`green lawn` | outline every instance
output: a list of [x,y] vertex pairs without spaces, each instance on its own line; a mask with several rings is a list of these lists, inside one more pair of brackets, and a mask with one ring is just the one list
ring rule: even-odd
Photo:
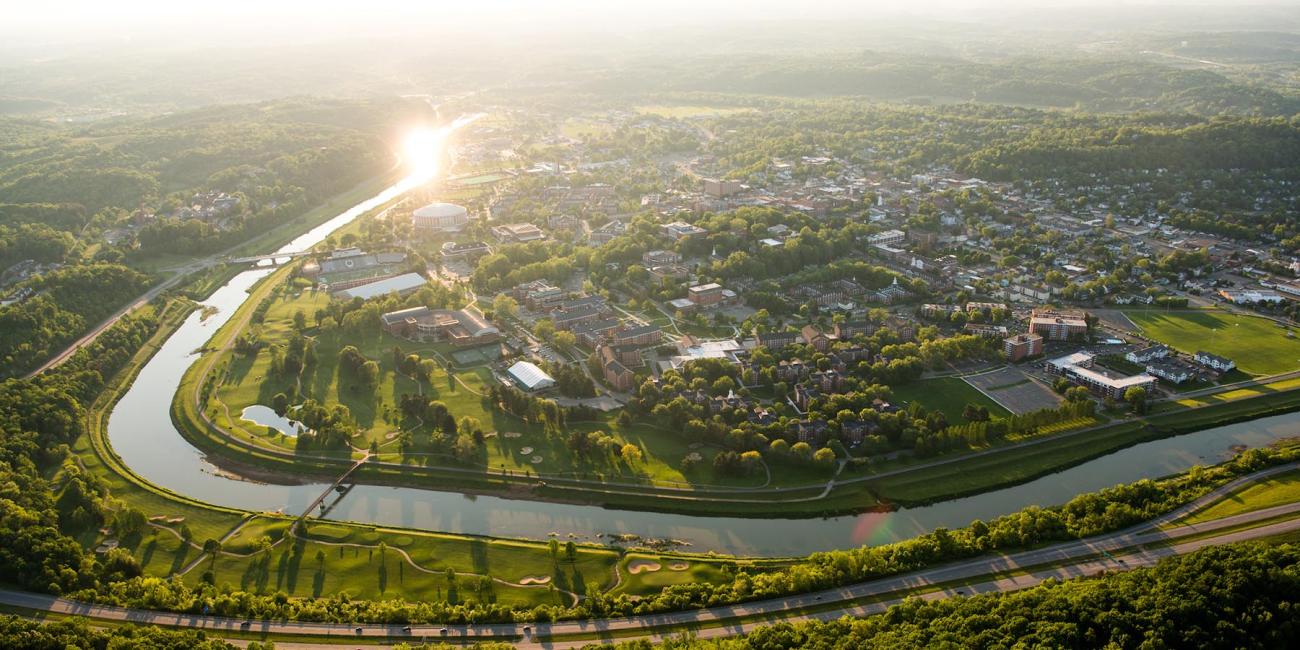
[[895,400],[903,406],[916,401],[928,409],[940,411],[944,413],[949,423],[954,424],[965,422],[962,415],[966,405],[972,403],[987,407],[992,417],[1004,417],[1010,414],[1007,410],[960,378],[952,377],[944,377],[916,381],[891,388]]
[[1235,491],[1212,505],[1180,521],[1179,524],[1194,524],[1271,507],[1300,501],[1300,469],[1277,475]]
[[1288,337],[1287,330],[1264,318],[1232,314],[1216,311],[1179,311],[1169,312],[1129,310],[1124,313],[1139,327],[1144,335],[1183,352],[1192,354],[1198,351],[1207,351],[1234,360],[1241,371],[1256,375],[1271,375],[1300,369],[1300,338]]

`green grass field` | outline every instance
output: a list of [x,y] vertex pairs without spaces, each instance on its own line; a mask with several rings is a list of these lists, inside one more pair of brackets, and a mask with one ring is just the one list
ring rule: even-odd
[[916,381],[896,387],[891,387],[895,400],[904,405],[916,401],[928,409],[942,411],[950,424],[963,423],[962,414],[966,405],[972,403],[988,408],[992,417],[1004,417],[1010,414],[1007,410],[960,378],[952,377],[944,377]]
[[1124,313],[1139,327],[1144,335],[1186,353],[1206,351],[1234,360],[1241,371],[1255,375],[1272,375],[1300,369],[1300,338],[1287,336],[1287,330],[1264,318],[1231,314],[1215,311],[1183,311],[1167,312],[1136,310],[1128,310]]
[[1271,507],[1300,501],[1300,470],[1296,470],[1274,476],[1243,488],[1232,493],[1206,508],[1180,521],[1179,524],[1194,524]]

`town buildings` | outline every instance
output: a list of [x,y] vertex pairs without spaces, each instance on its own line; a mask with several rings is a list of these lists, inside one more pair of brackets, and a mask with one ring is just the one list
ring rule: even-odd
[[1070,311],[1061,311],[1049,309],[1035,309],[1032,313],[1029,327],[1030,331],[1049,340],[1059,341],[1076,340],[1086,336],[1088,329],[1086,315],[1080,312]]
[[1044,350],[1044,340],[1042,336],[1032,333],[1026,333],[1013,336],[1004,340],[1004,352],[1008,361],[1013,363],[1024,359],[1041,355]]
[[447,341],[460,346],[481,345],[499,341],[501,331],[476,312],[467,309],[459,310],[432,309],[422,306],[381,314],[381,325],[384,330],[396,336],[421,341]]
[[1094,355],[1082,352],[1049,360],[1046,367],[1050,373],[1062,376],[1088,388],[1094,392],[1118,400],[1123,399],[1126,391],[1133,387],[1141,387],[1151,391],[1157,379],[1149,374],[1142,374],[1126,377],[1113,377],[1093,369]]

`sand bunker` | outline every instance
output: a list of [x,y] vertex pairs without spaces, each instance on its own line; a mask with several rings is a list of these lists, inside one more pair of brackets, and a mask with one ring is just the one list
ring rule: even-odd
[[177,524],[185,522],[185,517],[173,517],[168,519],[167,518],[167,523],[173,524]]
[[400,435],[402,433],[399,431],[392,431],[394,432],[389,432],[385,434],[385,439],[390,440]]
[[544,459],[540,456],[532,456],[530,460],[532,464],[540,464],[543,460]]
[[645,572],[655,572],[661,570],[662,566],[660,563],[646,560],[634,560],[627,565],[629,573],[634,574],[639,574]]
[[519,432],[503,432],[502,436],[509,439],[520,438],[523,434]]
[[550,576],[524,576],[519,580],[519,584],[524,585],[542,585],[549,584],[552,579]]
[[702,460],[702,455],[697,452],[692,452],[686,456],[687,461],[688,460],[697,462]]
[[526,455],[532,454],[535,448],[528,446],[520,448],[521,454]]
[[684,571],[689,568],[689,564],[686,562],[674,562],[669,565],[669,569],[673,571]]

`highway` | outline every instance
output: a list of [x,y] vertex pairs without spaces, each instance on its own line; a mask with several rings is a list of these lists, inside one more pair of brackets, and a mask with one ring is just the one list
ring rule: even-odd
[[[1286,504],[1197,524],[1159,528],[1208,505],[1239,488],[1264,478],[1300,468],[1300,463],[1291,463],[1244,476],[1164,515],[1123,530],[1018,553],[988,555],[823,591],[710,608],[600,620],[583,620],[538,624],[414,625],[405,630],[401,625],[355,625],[280,621],[247,621],[229,618],[102,606],[28,592],[0,590],[0,603],[10,606],[141,624],[204,629],[220,637],[222,631],[264,633],[280,637],[298,635],[345,637],[369,645],[401,640],[438,639],[456,642],[509,641],[523,648],[576,648],[593,642],[592,637],[656,639],[680,633],[683,627],[706,626],[695,630],[698,637],[731,636],[771,622],[814,619],[829,620],[845,615],[862,616],[881,612],[922,588],[934,587],[919,597],[933,599],[954,596],[959,588],[964,593],[1008,592],[1033,586],[1051,578],[1064,579],[1151,565],[1163,558],[1211,546],[1300,531],[1300,503]],[[283,642],[277,637],[277,648],[336,648],[338,643]],[[792,614],[804,608],[817,608],[815,613]],[[585,635],[582,639],[564,640],[564,636]],[[935,587],[960,582],[961,587]]]

